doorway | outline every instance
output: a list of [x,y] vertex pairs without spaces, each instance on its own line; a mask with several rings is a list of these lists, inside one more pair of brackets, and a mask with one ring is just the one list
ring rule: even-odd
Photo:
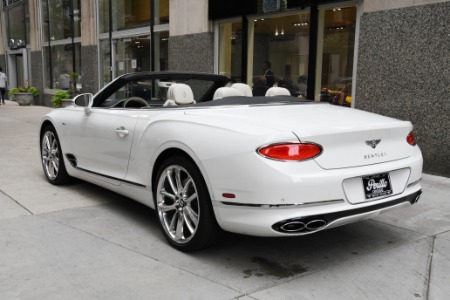
[[24,86],[28,83],[29,85],[29,73],[28,62],[27,49],[24,48],[19,50],[13,51],[8,54],[7,76],[8,78],[8,87],[9,89],[20,86]]

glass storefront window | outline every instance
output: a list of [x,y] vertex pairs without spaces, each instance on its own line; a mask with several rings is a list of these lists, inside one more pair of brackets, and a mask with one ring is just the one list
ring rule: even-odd
[[19,5],[8,9],[7,13],[9,26],[8,27],[8,44],[11,50],[12,49],[24,48],[29,40],[29,29],[28,31],[29,24],[28,9],[28,5]]
[[[112,80],[112,79],[124,74],[132,72],[145,71],[151,71],[151,61],[150,36],[139,36],[113,40],[113,47],[112,47],[114,63],[111,71],[109,66],[110,54],[109,40],[104,40],[100,41],[101,70],[101,81],[104,86]],[[155,65],[154,70],[157,71],[168,70],[168,39],[169,33],[165,31],[155,33]]]
[[[53,41],[77,37],[81,37],[81,19],[80,0],[43,0],[42,4],[43,20],[44,18],[43,31],[44,41],[48,42],[48,40]],[[73,29],[72,26],[72,10],[73,12]],[[47,30],[50,26],[50,32]]]
[[[112,31],[116,31],[136,28],[150,25],[151,17],[151,1],[147,0],[99,0],[99,18],[100,20],[99,25],[100,33],[107,33],[109,30],[109,5],[112,4],[112,17],[113,25]],[[156,11],[154,24],[167,24],[169,21],[169,0],[152,0]]]
[[219,74],[226,76],[230,78],[237,83],[242,81],[241,77],[242,45],[242,25],[241,21],[236,23],[232,23],[220,24],[219,29]]
[[149,36],[143,36],[139,37],[127,38],[116,40],[115,47],[116,51],[115,58],[115,68],[116,72],[115,76],[119,76],[127,73],[146,70],[150,70],[150,40]]
[[[64,89],[66,90],[70,88],[70,74],[74,72],[73,67],[73,58],[72,44],[68,44],[64,45],[59,45],[50,47],[52,54],[52,70],[50,70],[50,64],[48,63],[49,51],[49,47],[44,47],[45,67],[45,77],[46,79],[45,86],[47,88]],[[75,43],[75,57],[77,58],[76,63],[76,70],[81,70],[81,61],[80,57],[81,47],[80,43]],[[82,88],[82,84],[83,74],[78,73],[77,88],[80,89]]]
[[[235,23],[231,21],[219,24],[219,72],[235,81],[241,81],[257,87],[258,94],[264,94],[264,90],[274,85],[287,88],[292,94],[301,97],[306,97],[307,93],[317,101],[326,101],[337,105],[351,106],[351,99],[356,21],[357,5],[348,5],[339,7],[318,9],[318,18],[315,10],[311,21],[310,9],[301,11],[297,13],[278,15],[263,15],[264,10],[258,10],[261,14],[255,17],[247,17],[248,27],[243,29],[241,22]],[[317,45],[310,45],[310,38],[311,22],[318,22],[318,31],[313,40],[317,40]],[[247,48],[248,58],[246,64],[241,64],[242,47]],[[242,45],[242,32],[248,31],[247,45]],[[309,53],[311,46],[318,49],[313,53]],[[316,68],[310,71],[308,66],[316,64]],[[307,86],[308,82],[315,84],[311,87]],[[239,77],[246,73],[248,78]]]
[[338,7],[319,11],[319,35],[317,67],[316,88],[316,95],[320,93],[320,101],[325,101],[333,104],[345,106],[351,106],[352,101],[351,96],[353,68],[353,62],[355,35],[356,19],[356,6]]
[[306,80],[308,72],[309,32],[309,22],[310,16],[308,12],[288,16],[256,19],[249,21],[249,61],[252,63],[248,65],[249,75],[247,82],[259,87],[260,94],[264,94],[264,90],[275,85],[287,88],[294,95],[299,95],[304,96],[306,93]]

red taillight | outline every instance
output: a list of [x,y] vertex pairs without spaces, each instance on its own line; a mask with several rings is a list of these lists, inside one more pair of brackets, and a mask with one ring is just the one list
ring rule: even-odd
[[319,145],[311,143],[286,143],[284,144],[275,144],[264,147],[258,149],[258,153],[268,158],[279,160],[292,160],[299,161],[304,160],[311,159],[321,154],[322,149]]
[[408,135],[406,139],[408,143],[409,144],[413,146],[414,146],[418,143],[417,142],[414,131],[411,131]]

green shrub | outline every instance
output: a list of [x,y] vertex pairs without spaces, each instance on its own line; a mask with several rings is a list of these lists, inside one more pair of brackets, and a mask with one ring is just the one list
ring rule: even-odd
[[56,92],[51,99],[54,108],[55,107],[61,107],[62,105],[62,99],[70,99],[71,97],[71,96],[68,91],[62,90],[60,90]]
[[36,87],[32,87],[33,86],[29,87],[16,87],[11,89],[8,94],[10,96],[12,96],[17,93],[32,93],[34,97],[40,96],[39,95],[39,91]]

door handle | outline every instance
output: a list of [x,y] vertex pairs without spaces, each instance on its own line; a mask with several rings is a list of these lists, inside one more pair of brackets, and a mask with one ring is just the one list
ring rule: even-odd
[[116,132],[119,136],[120,137],[122,138],[128,135],[129,133],[130,132],[126,129],[124,129],[126,128],[122,126],[118,128],[117,127]]

